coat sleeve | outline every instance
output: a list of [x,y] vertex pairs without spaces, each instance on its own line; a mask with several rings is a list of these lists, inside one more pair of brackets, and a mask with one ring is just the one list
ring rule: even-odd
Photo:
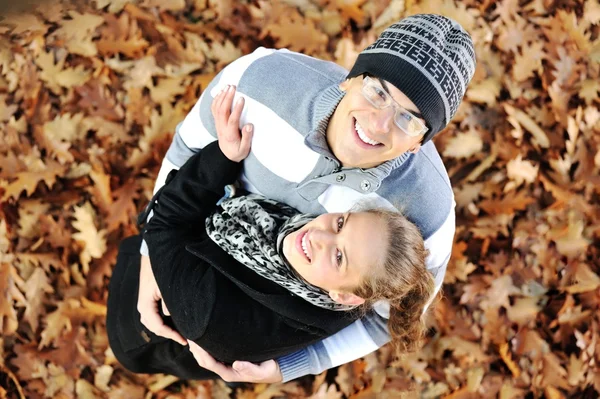
[[150,245],[150,255],[152,270],[166,305],[177,328],[187,338],[194,339],[202,334],[215,302],[215,271],[208,265],[186,250],[186,244],[205,237],[205,218],[215,210],[218,199],[222,197],[224,186],[234,181],[238,174],[241,164],[229,160],[223,155],[218,146],[218,141],[210,144],[191,158],[162,190],[153,207],[154,215],[147,224],[144,233],[144,237]]

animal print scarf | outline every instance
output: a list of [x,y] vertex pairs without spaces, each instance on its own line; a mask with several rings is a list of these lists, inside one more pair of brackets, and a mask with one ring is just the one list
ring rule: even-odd
[[339,304],[329,297],[328,293],[320,288],[310,284],[299,276],[285,258],[282,251],[283,241],[288,234],[299,229],[315,217],[303,214],[288,206],[255,194],[250,194],[243,196],[227,199],[221,202],[222,211],[217,211],[206,219],[206,230],[211,239],[240,263],[253,270],[261,276],[276,283],[296,295],[316,306],[336,311],[352,310],[355,306]]

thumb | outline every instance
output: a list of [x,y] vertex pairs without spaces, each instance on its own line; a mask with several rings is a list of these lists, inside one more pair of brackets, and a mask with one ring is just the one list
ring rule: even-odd
[[250,362],[242,361],[236,361],[232,364],[232,368],[238,372],[243,373],[247,376],[257,376],[258,373],[260,369],[260,367]]

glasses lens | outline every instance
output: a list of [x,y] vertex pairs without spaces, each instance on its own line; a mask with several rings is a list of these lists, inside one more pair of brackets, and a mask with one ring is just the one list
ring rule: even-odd
[[414,137],[424,133],[425,131],[425,127],[420,120],[410,113],[401,109],[397,109],[395,115],[395,122],[397,126],[410,136]]

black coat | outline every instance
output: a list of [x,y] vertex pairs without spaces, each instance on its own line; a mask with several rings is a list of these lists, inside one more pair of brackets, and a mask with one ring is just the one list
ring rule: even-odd
[[[359,316],[353,312],[336,312],[316,307],[237,262],[207,236],[204,221],[216,208],[216,203],[223,194],[223,187],[237,179],[241,164],[230,161],[224,156],[215,141],[191,158],[162,189],[154,206],[154,215],[146,227],[144,237],[148,245],[152,267],[157,283],[172,318],[164,319],[185,337],[194,341],[218,360],[227,363],[239,360],[258,362],[289,354],[335,333],[351,323]],[[138,372],[167,372],[185,378],[205,378],[209,375],[197,366],[186,348],[156,336],[141,325],[136,307],[139,281],[139,256],[135,254],[140,238],[132,238],[122,245],[110,285],[107,328],[113,352],[125,367]],[[207,375],[195,373],[200,369]]]

